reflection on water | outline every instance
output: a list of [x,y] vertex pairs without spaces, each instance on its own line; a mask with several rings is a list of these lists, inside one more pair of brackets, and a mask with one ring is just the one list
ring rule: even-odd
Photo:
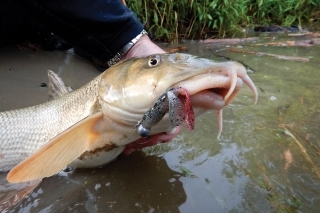
[[[257,46],[253,47],[248,44],[235,44],[232,48],[276,54],[309,58],[310,62],[299,62],[277,59],[270,57],[228,52],[226,45],[215,45],[205,44],[201,45],[189,44],[189,53],[212,58],[217,53],[244,63],[254,70],[250,75],[259,90],[259,100],[257,105],[253,106],[253,98],[249,89],[245,87],[231,105],[224,110],[224,127],[221,139],[217,139],[217,123],[215,113],[210,111],[196,120],[196,128],[193,132],[183,131],[173,142],[145,149],[146,156],[140,151],[126,157],[122,157],[104,168],[91,170],[80,170],[65,176],[57,176],[45,179],[30,197],[14,208],[10,212],[99,212],[300,212],[317,212],[320,206],[320,103],[320,71],[319,46],[307,47],[279,47]],[[254,44],[266,41],[257,39]],[[72,78],[73,73],[65,75]],[[70,67],[74,66],[68,61]]]
[[56,176],[51,178],[47,178],[43,182],[28,199],[24,200],[13,212],[18,212],[21,210],[35,212],[45,211],[46,212],[120,212],[126,211],[131,212],[152,212],[160,210],[164,212],[178,212],[178,207],[186,201],[186,195],[180,180],[182,174],[168,168],[166,161],[162,158],[155,156],[147,156],[141,152],[135,152],[134,154],[120,158],[106,167],[98,169],[88,170],[77,170],[72,174]]
[[22,200],[32,192],[33,192],[36,187],[41,183],[41,180],[37,180],[16,184],[11,184],[6,181],[6,174],[4,173],[0,173],[0,211],[2,212],[20,203],[21,199]]

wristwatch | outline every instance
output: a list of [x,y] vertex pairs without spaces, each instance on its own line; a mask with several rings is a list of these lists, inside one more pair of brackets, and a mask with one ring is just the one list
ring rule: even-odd
[[120,61],[121,57],[126,54],[129,50],[129,48],[130,50],[144,34],[146,34],[148,33],[144,30],[142,30],[140,34],[139,34],[134,38],[119,51],[117,52],[115,56],[108,61],[107,62],[108,66],[110,67],[115,64],[119,61]]

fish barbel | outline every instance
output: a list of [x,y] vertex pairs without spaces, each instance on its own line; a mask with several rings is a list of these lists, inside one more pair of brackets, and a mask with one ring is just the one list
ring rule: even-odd
[[[187,96],[196,117],[208,110],[217,110],[219,126],[218,135],[222,130],[222,109],[232,101],[241,89],[243,83],[247,84],[254,94],[254,102],[256,103],[258,97],[256,88],[247,74],[244,66],[237,62],[219,62],[187,54],[175,53],[173,54],[158,54],[140,58],[134,58],[116,64],[79,89],[71,92],[51,101],[35,106],[0,113],[0,171],[10,171],[7,176],[7,180],[12,183],[24,182],[54,175],[69,165],[76,167],[94,167],[103,165],[113,160],[130,145],[147,139],[142,138],[135,129],[136,125],[164,93],[174,88],[182,88],[183,93],[178,93],[178,97]],[[154,140],[163,141],[170,141],[178,132],[177,128],[171,125],[168,113],[159,122],[153,123],[149,134]]]

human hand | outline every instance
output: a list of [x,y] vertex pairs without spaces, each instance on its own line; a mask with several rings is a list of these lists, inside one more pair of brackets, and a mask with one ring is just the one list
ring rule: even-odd
[[143,35],[131,49],[123,56],[122,55],[121,61],[124,60],[135,57],[141,57],[159,53],[165,53],[165,51],[151,41],[149,37],[147,35]]

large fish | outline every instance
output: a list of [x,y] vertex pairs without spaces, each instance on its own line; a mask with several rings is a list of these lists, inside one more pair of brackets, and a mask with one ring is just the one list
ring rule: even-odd
[[218,135],[222,131],[222,109],[231,102],[240,90],[244,81],[254,93],[254,102],[258,101],[256,88],[246,72],[244,66],[236,62],[218,62],[186,54],[175,53],[177,54],[159,54],[146,57],[127,60],[113,66],[78,90],[69,93],[61,97],[40,105],[0,113],[0,171],[10,171],[7,176],[7,180],[12,183],[24,182],[54,175],[69,165],[76,167],[94,167],[103,165],[114,159],[122,152],[129,152],[133,149],[171,140],[177,135],[184,120],[189,128],[194,129],[193,113],[197,116],[208,110],[217,110],[219,125]]

